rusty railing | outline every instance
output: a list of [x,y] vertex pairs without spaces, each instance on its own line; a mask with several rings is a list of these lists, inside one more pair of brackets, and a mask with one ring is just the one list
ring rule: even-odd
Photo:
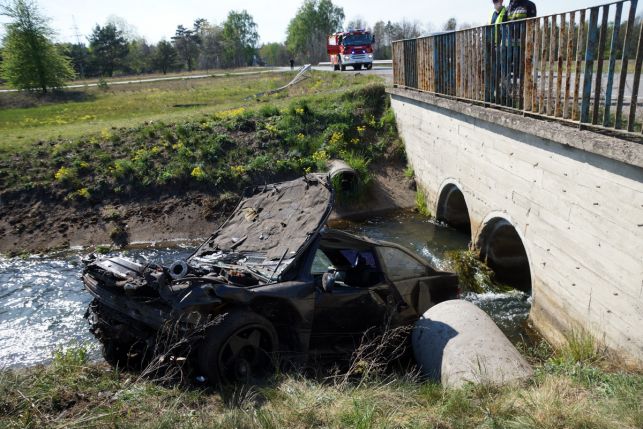
[[544,117],[599,130],[607,130],[639,139],[643,130],[643,109],[637,109],[643,54],[643,27],[636,15],[637,0],[626,0],[574,11],[495,25],[491,25],[407,40],[393,42],[394,85],[398,87],[412,89],[492,107],[514,110],[529,116]]

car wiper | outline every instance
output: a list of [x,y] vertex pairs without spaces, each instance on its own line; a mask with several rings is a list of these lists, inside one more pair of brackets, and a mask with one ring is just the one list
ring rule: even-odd
[[286,249],[278,263],[273,272],[270,278],[270,282],[272,282],[275,274],[282,263],[285,257],[289,250],[289,248],[286,248]]

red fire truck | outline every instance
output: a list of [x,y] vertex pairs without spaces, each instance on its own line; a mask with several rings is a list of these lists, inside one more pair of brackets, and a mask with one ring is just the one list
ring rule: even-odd
[[354,70],[359,70],[363,67],[370,70],[373,63],[373,48],[372,46],[375,41],[374,37],[369,31],[363,30],[350,30],[346,32],[338,32],[328,36],[327,51],[330,56],[330,61],[334,70],[338,70],[345,71],[347,66],[352,66]]

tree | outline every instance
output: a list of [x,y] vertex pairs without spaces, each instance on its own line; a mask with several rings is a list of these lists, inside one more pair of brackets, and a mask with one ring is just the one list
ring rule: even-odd
[[368,23],[362,18],[360,17],[356,17],[351,20],[350,20],[346,26],[347,29],[368,29],[369,27]]
[[88,60],[90,56],[88,48],[82,43],[66,43],[59,46],[61,47],[66,56],[70,58],[71,64],[74,70],[76,75],[83,79],[88,72]]
[[199,53],[199,45],[200,41],[198,35],[192,30],[186,28],[182,25],[178,25],[172,40],[179,57],[184,63],[188,71],[192,71],[195,62]]
[[456,18],[452,17],[443,25],[443,31],[455,31],[457,26],[457,22]]
[[376,59],[392,59],[392,48],[391,46],[393,41],[420,37],[423,33],[421,24],[417,21],[410,21],[405,19],[397,23],[378,21],[373,28],[373,33],[375,36],[375,41],[374,50]]
[[170,70],[176,66],[178,62],[178,56],[176,51],[173,45],[169,42],[162,40],[157,44],[153,57],[153,65],[156,69],[161,70],[164,75]]
[[128,53],[123,62],[126,71],[137,74],[146,73],[151,71],[152,63],[152,48],[145,39],[140,38],[129,41],[128,46]]
[[129,52],[129,48],[126,40],[114,24],[108,24],[103,27],[96,25],[90,38],[90,48],[93,60],[101,74],[111,77],[116,69],[123,66],[125,58]]
[[231,11],[223,25],[223,29],[222,34],[223,38],[224,60],[224,65],[228,67],[234,67],[251,65],[255,57],[256,53],[259,36],[257,30],[257,26],[252,16],[245,10],[239,12]]
[[290,58],[290,56],[286,46],[281,43],[269,43],[262,45],[259,49],[259,55],[265,64],[271,66],[287,66]]
[[110,15],[106,21],[106,25],[112,25],[117,28],[123,37],[129,42],[142,39],[140,35],[139,37],[138,29],[133,25],[128,22],[125,18],[115,15]]
[[5,25],[6,33],[3,39],[2,64],[0,68],[0,75],[13,87],[23,89],[38,89],[44,93],[50,88],[62,87],[66,82],[75,76],[69,59],[60,52],[50,39],[53,34],[53,30],[49,26],[46,18],[41,15],[35,2],[30,0],[14,0],[10,4],[0,7],[0,13],[12,19],[11,23]]
[[340,30],[345,17],[343,9],[334,5],[331,0],[304,0],[295,17],[290,21],[287,31],[287,39],[286,43],[289,51],[295,53],[306,62],[317,62],[322,61],[327,58],[326,45],[328,35]]
[[211,24],[205,20],[197,20],[194,26],[200,40],[200,50],[198,60],[198,66],[202,69],[206,69],[217,68],[221,66],[223,55],[223,31],[221,27],[217,25]]

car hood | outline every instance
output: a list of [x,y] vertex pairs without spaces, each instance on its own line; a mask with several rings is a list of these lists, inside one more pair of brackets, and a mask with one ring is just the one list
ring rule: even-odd
[[233,213],[226,221],[189,259],[189,264],[200,266],[228,264],[243,265],[270,279],[275,279],[306,250],[325,223],[330,215],[334,201],[334,193],[328,175],[310,174],[301,178],[287,182],[256,187],[246,191],[243,198]]

